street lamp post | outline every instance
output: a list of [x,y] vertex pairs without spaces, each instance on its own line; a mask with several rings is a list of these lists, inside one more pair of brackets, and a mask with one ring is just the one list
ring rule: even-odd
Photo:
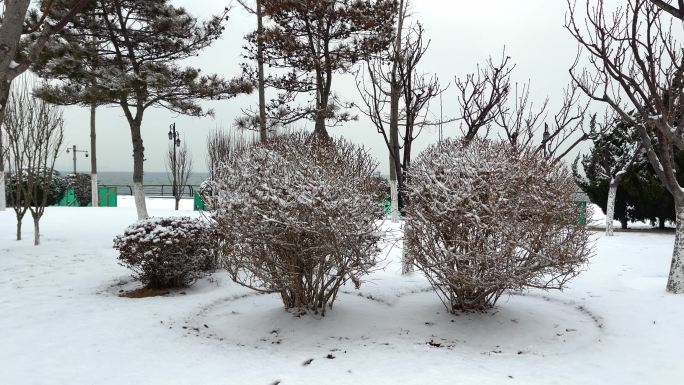
[[86,158],[88,157],[88,151],[86,150],[78,150],[76,145],[73,145],[71,149],[69,149],[68,147],[66,151],[68,155],[70,152],[73,153],[73,172],[75,176],[77,173],[77,153],[81,152],[84,153]]
[[172,168],[173,180],[173,191],[174,197],[177,201],[179,197],[177,182],[177,147],[179,147],[181,143],[180,136],[176,129],[175,123],[173,123],[169,126],[170,130],[168,134],[168,137],[172,144],[173,150]]

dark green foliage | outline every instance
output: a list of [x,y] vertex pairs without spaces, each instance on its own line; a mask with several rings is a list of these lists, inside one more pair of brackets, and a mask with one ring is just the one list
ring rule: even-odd
[[[50,188],[47,192],[38,187],[38,192],[35,201],[41,201],[45,193],[47,193],[47,197],[46,206],[56,205],[62,198],[67,187],[66,180],[60,176],[59,172],[54,171],[51,183]],[[17,203],[15,200],[16,196],[15,192],[17,187],[18,181],[17,175],[14,173],[8,173],[6,176],[6,198],[8,207],[14,207]],[[23,194],[19,203],[21,206],[25,203]],[[27,178],[25,175],[22,183],[26,183]],[[46,177],[49,175],[45,175],[42,177]],[[38,184],[43,185],[40,182]]]
[[[650,164],[644,164],[629,174],[621,186],[625,189],[633,202],[634,210],[633,216],[638,220],[645,220],[650,221],[653,225],[658,224],[660,228],[664,228],[666,220],[674,223],[676,217],[675,212],[674,200],[672,196],[658,179]],[[675,158],[676,168],[678,172],[677,177],[678,183],[684,183],[684,155],[684,151],[675,151]]]
[[65,177],[67,188],[74,188],[76,198],[81,206],[84,207],[90,205],[92,202],[92,197],[91,178],[89,174],[70,174]]
[[[205,22],[199,22],[182,8],[171,5],[169,0],[92,0],[83,12],[75,17],[71,25],[60,32],[60,39],[48,45],[32,69],[43,77],[63,81],[55,85],[46,85],[36,93],[48,101],[60,104],[119,104],[134,107],[138,101],[143,107],[158,106],[180,113],[199,117],[212,112],[203,110],[197,100],[203,98],[220,99],[251,91],[251,85],[240,81],[225,80],[215,75],[202,75],[200,69],[178,66],[177,61],[195,56],[221,36],[226,18],[226,12],[213,17]],[[48,17],[51,21],[57,19],[69,8],[70,0],[55,0]]]
[[[268,120],[272,125],[287,124],[303,119],[315,122],[315,133],[324,137],[329,136],[326,127],[357,118],[347,110],[352,105],[341,100],[335,95],[333,84],[336,75],[350,72],[354,65],[384,51],[392,42],[397,3],[393,0],[261,0],[264,16],[270,21],[265,27],[261,42],[263,46],[263,58],[266,65],[279,71],[265,78],[266,85],[281,92],[267,106]],[[253,62],[258,59],[258,34],[252,33],[247,37],[248,41],[246,58]],[[256,69],[246,64],[242,66],[247,79],[256,79]],[[248,127],[256,126],[257,120],[246,118],[238,120],[239,126]],[[303,99],[309,99],[303,105],[295,104]]]
[[[673,198],[657,177],[645,154],[641,154],[635,165],[626,174],[618,187],[615,208],[615,219],[619,220],[625,229],[628,222],[647,221],[664,228],[666,221],[675,221],[675,210]],[[624,130],[614,130],[619,134],[606,136],[604,146],[599,143],[593,147],[590,154],[583,157],[581,162],[585,177],[581,175],[578,169],[579,157],[575,162],[573,169],[576,182],[581,189],[586,193],[592,202],[600,207],[605,214],[609,187],[609,180],[602,174],[606,159],[605,152],[608,147],[612,151],[624,148],[624,142],[628,140],[639,140],[624,134]],[[675,151],[675,161],[678,172],[678,181],[684,184],[684,151]]]

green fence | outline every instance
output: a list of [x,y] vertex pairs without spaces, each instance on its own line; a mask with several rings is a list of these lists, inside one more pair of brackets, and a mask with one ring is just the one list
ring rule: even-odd
[[194,211],[205,211],[206,207],[204,202],[197,191],[194,194]]
[[74,188],[70,188],[65,191],[65,193],[63,197],[57,205],[57,206],[70,207],[76,207],[80,206],[80,202],[78,200],[76,196]]
[[117,196],[117,187],[99,187],[98,191],[99,201],[99,207],[117,207],[118,203]]
[[[117,191],[116,187],[98,187],[99,207],[117,207]],[[64,196],[57,205],[63,207],[80,207],[81,205],[77,198],[74,188],[70,188],[65,191]]]

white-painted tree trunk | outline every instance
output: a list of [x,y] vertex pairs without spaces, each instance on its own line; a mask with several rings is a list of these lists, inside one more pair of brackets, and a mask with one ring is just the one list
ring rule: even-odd
[[0,171],[0,211],[5,211],[6,209],[6,191],[5,172],[1,170]]
[[34,217],[34,246],[36,246],[40,245],[40,232],[39,219],[35,219]]
[[133,187],[134,197],[137,214],[139,220],[149,218],[148,213],[146,208],[145,195],[143,184],[138,182],[134,182]]
[[94,207],[99,207],[99,196],[98,183],[98,179],[97,174],[91,174],[91,206]]
[[667,286],[667,291],[676,294],[684,294],[684,202],[675,201],[676,211],[676,229],[674,246],[671,266]]
[[96,108],[95,104],[90,106],[91,111],[90,118],[90,131],[91,171],[91,207],[99,207],[99,192],[98,188],[97,167],[96,125]]
[[391,206],[391,219],[392,223],[399,223],[398,204],[398,189],[396,180],[390,180]]
[[402,274],[409,274],[414,271],[413,258],[411,254],[408,250],[408,241],[407,241],[410,230],[409,221],[405,220],[404,234],[405,234],[403,242],[402,255]]
[[609,191],[607,203],[606,218],[606,236],[614,236],[614,225],[613,227],[616,196],[617,189],[619,182],[615,179],[611,179],[609,187]]

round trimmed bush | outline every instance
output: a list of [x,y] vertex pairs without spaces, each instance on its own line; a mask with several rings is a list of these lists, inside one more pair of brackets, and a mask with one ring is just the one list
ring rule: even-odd
[[568,280],[576,276],[587,262],[592,253],[587,229],[578,223],[579,210],[572,198],[575,187],[571,176],[565,167],[541,158],[530,151],[515,151],[508,144],[476,140],[467,145],[455,140],[447,140],[425,150],[414,163],[407,186],[408,201],[407,212],[408,223],[407,240],[409,254],[418,268],[423,271],[449,311],[482,310],[492,307],[505,291],[529,288],[562,289]]
[[235,282],[261,292],[280,294],[286,308],[324,315],[327,307],[331,307],[341,286],[351,279],[358,286],[361,277],[375,266],[380,236],[378,219],[383,211],[377,197],[377,184],[372,177],[376,164],[365,150],[343,140],[333,141],[318,139],[302,134],[290,134],[274,138],[232,154],[216,171],[213,194],[209,206],[219,234],[224,237],[222,252],[224,267]]
[[123,235],[117,236],[114,240],[114,248],[119,251],[119,263],[133,271],[133,277],[140,280],[146,288],[158,289],[187,287],[203,276],[205,271],[212,268],[212,254],[207,246],[209,230],[207,223],[201,220],[187,217],[169,217],[167,218],[149,218],[137,222],[126,229]]

